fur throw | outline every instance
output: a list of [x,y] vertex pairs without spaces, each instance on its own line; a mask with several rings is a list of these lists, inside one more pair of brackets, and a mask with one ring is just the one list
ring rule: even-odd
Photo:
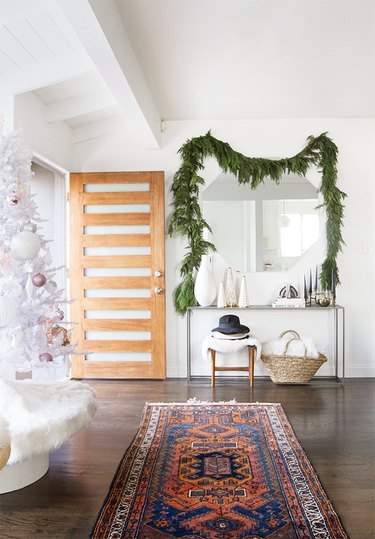
[[285,354],[291,356],[304,356],[306,347],[306,357],[313,358],[319,358],[319,351],[313,342],[311,338],[301,336],[300,340],[292,340],[288,346],[288,342],[292,339],[293,335],[289,334],[282,337],[283,338],[276,339],[263,344],[263,355],[283,355]]
[[11,454],[8,463],[12,464],[59,447],[80,430],[88,425],[96,411],[96,404],[93,390],[86,384],[75,381],[43,382],[34,382],[30,380],[0,380],[0,430],[3,425],[0,437],[6,436],[6,426],[9,433],[11,445]]
[[260,357],[261,351],[261,344],[255,337],[250,335],[243,339],[219,339],[210,334],[204,340],[202,346],[202,353],[204,360],[208,359],[208,350],[213,349],[219,352],[226,353],[234,353],[242,350],[246,348],[247,346],[252,345],[256,346],[256,359]]

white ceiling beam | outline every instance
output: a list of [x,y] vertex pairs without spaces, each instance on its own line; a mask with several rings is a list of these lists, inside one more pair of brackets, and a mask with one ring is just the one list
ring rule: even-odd
[[91,92],[82,94],[51,103],[46,106],[46,118],[48,123],[59,121],[62,121],[86,114],[118,105],[117,101],[111,92],[106,88],[100,88]]
[[7,21],[16,20],[20,18],[20,16],[27,18],[31,14],[35,14],[35,12],[42,12],[48,9],[51,4],[51,0],[32,0],[32,2],[29,0],[17,0],[7,1],[1,0],[0,19],[0,23],[9,22]]
[[55,84],[59,82],[80,76],[84,73],[94,70],[92,62],[85,52],[77,53],[76,52],[58,58],[54,58],[49,61],[36,64],[22,70],[16,69],[12,72],[8,71],[5,75],[0,75],[0,97],[10,95],[15,95],[35,90],[44,86]]
[[145,145],[159,147],[161,138],[160,127],[160,116],[153,102],[152,98],[125,31],[118,8],[112,0],[101,1],[77,0],[57,0],[60,7],[76,32],[82,44],[90,56],[97,69],[124,111],[127,121],[143,128],[145,139]]

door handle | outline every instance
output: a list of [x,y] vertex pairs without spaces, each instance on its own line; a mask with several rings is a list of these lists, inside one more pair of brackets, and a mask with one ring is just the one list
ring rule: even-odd
[[162,291],[164,291],[162,287],[155,287],[154,291],[155,293],[156,294],[160,294],[164,292]]
[[162,276],[162,272],[159,270],[158,270],[154,272],[154,276],[156,277],[160,277]]

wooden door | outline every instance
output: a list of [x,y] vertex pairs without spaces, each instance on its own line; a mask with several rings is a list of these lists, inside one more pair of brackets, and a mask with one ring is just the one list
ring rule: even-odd
[[112,378],[135,379],[150,378],[165,379],[165,319],[164,236],[164,174],[160,172],[115,172],[111,173],[72,173],[70,177],[71,249],[70,271],[72,304],[71,319],[78,324],[73,330],[73,342],[77,343],[78,356],[72,355],[72,378]]

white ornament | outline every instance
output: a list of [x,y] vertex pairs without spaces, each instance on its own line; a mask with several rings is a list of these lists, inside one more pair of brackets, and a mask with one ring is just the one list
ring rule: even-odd
[[35,287],[34,286],[32,281],[31,274],[29,274],[27,280],[25,287],[26,293],[29,300],[31,300],[34,294]]
[[224,285],[223,281],[221,281],[219,287],[218,297],[217,302],[217,307],[220,308],[225,308],[226,306],[226,301],[225,294]]
[[19,347],[22,341],[23,332],[22,327],[19,326],[8,331],[11,338],[11,344],[13,349],[15,349]]
[[41,241],[39,237],[34,233],[30,231],[23,230],[11,238],[10,244],[10,248],[12,253],[16,258],[23,259],[31,259],[35,257],[39,251],[41,245]]
[[24,230],[34,232],[36,232],[37,228],[36,224],[30,222],[28,223],[24,226]]
[[210,306],[214,301],[216,297],[216,286],[214,278],[212,272],[209,255],[203,255],[201,260],[201,264],[198,271],[195,283],[194,290],[194,295],[200,306]]
[[241,285],[238,303],[239,308],[245,308],[250,305],[249,304],[247,292],[246,278],[244,275],[241,280]]
[[236,294],[235,287],[233,272],[233,269],[230,267],[227,268],[226,279],[225,290],[226,302],[226,306],[230,307],[234,307],[237,306]]
[[12,323],[16,316],[17,310],[17,306],[15,302],[11,298],[4,296],[0,296],[0,327],[5,327]]

